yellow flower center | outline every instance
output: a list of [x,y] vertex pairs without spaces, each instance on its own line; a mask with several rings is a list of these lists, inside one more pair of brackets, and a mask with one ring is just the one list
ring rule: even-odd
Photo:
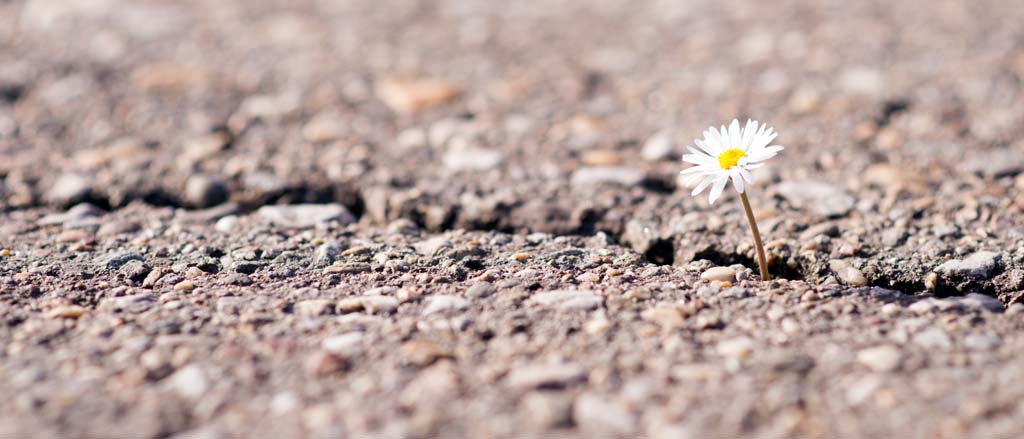
[[737,148],[732,148],[722,152],[717,159],[719,164],[722,169],[729,169],[737,164],[740,159],[745,156],[745,152],[741,149]]

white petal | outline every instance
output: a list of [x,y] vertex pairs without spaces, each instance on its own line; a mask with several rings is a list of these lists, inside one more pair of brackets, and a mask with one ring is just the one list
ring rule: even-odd
[[715,180],[709,177],[704,180],[697,186],[693,190],[691,193],[691,196],[695,196],[702,192],[706,188]]
[[716,151],[714,147],[708,144],[701,140],[695,139],[694,142],[697,147],[702,151],[707,154],[711,156],[717,156]]
[[745,157],[747,160],[746,165],[758,164],[774,157],[777,154],[771,153],[760,153]]
[[711,153],[716,156],[726,149],[726,141],[722,137],[722,136],[714,127],[710,127],[709,130],[704,133],[705,140],[712,149]]
[[747,169],[743,167],[739,167],[738,172],[743,179],[746,180],[747,183],[752,184],[754,182],[752,174]]
[[737,167],[733,167],[730,173],[730,178],[732,181],[735,190],[739,193],[744,193],[744,185],[743,180],[739,172],[742,168]]
[[714,180],[714,183],[710,193],[709,199],[709,203],[712,204],[720,197],[725,187],[728,182],[728,173],[724,173]]
[[713,166],[717,165],[717,160],[709,156],[701,154],[684,154],[682,158],[684,162],[700,165]]
[[714,172],[717,168],[713,168],[701,165],[697,165],[680,171],[680,174],[685,175],[689,174],[702,173]]
[[737,119],[733,119],[729,127],[729,135],[730,143],[729,148],[741,148],[741,132],[739,123]]
[[773,157],[780,151],[785,148],[778,146],[772,146],[750,154],[743,158],[747,158],[747,163],[755,163],[764,161]]
[[742,129],[742,136],[741,147],[745,152],[749,151],[749,147],[756,134],[758,126],[758,122],[748,119],[746,126]]
[[751,144],[750,151],[756,151],[762,149],[770,143],[777,135],[777,133],[773,133],[770,128],[766,132],[755,137]]
[[684,186],[688,187],[692,187],[698,182],[705,178],[705,175],[697,174],[696,175],[692,175],[687,178],[684,183]]

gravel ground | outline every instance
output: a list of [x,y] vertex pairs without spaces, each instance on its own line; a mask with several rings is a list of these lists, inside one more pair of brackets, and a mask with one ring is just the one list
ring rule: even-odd
[[[1015,1],[789,1],[779,2],[569,1],[216,1],[12,0],[0,6],[0,290],[0,437],[911,437],[916,438],[1017,437],[1024,407],[1024,138],[1024,9]],[[787,149],[760,172],[751,194],[776,280],[760,283],[739,200],[731,193],[713,206],[678,187],[679,155],[699,132],[734,117],[766,119]]]

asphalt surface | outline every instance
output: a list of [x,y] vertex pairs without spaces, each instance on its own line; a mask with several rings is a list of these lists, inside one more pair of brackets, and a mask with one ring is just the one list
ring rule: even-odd
[[[1024,9],[1014,1],[867,2],[475,1],[208,1],[21,0],[0,2],[0,338],[0,437],[940,437],[1017,437],[1024,409],[1024,336]],[[754,251],[737,196],[729,192],[713,206],[679,185],[680,155],[704,129],[752,117],[775,126],[785,150],[758,173],[749,194],[765,240],[773,281],[757,281]]]

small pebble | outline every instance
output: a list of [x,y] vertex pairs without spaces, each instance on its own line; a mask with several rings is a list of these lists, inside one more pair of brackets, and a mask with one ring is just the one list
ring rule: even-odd
[[207,392],[211,384],[209,379],[204,371],[199,367],[195,365],[189,365],[180,369],[168,378],[167,381],[178,394],[185,398],[193,401],[202,398]]
[[451,353],[443,347],[431,341],[423,339],[416,339],[407,342],[401,346],[401,353],[404,359],[412,364],[419,366],[427,366],[442,358],[450,357]]
[[831,260],[829,264],[830,268],[846,286],[861,287],[868,285],[868,281],[863,274],[862,271],[852,265],[849,261],[840,259]]
[[708,269],[700,276],[702,280],[715,281],[736,281],[736,270],[728,267],[713,267]]
[[419,78],[417,79],[385,79],[378,83],[376,89],[376,96],[393,110],[399,113],[416,113],[443,104],[452,100],[460,94],[460,89],[454,84],[441,79],[429,78]]
[[666,330],[672,330],[682,326],[684,322],[684,318],[677,308],[673,306],[660,306],[645,310],[640,314],[643,320],[657,324]]
[[888,303],[883,305],[881,309],[882,314],[890,316],[900,313],[901,308],[898,304],[894,303]]
[[428,299],[426,307],[422,310],[422,315],[428,315],[438,313],[450,313],[464,310],[469,306],[469,302],[465,299],[461,297],[452,295],[435,295]]
[[517,261],[522,262],[532,258],[532,256],[530,253],[520,252],[521,253],[517,253],[513,254],[512,258]]
[[312,299],[302,301],[295,304],[294,308],[297,313],[302,316],[311,317],[323,315],[330,313],[332,309],[332,302],[325,299]]
[[576,364],[564,363],[566,364],[542,364],[523,366],[512,369],[506,379],[506,384],[514,389],[552,388],[563,387],[587,381],[587,370]]
[[307,357],[305,366],[308,373],[318,376],[326,376],[343,371],[346,367],[346,363],[344,359],[333,353],[325,351],[319,351]]
[[650,137],[644,144],[641,151],[641,156],[644,160],[651,161],[656,161],[666,159],[672,157],[674,146],[670,133],[666,131],[661,131]]
[[234,231],[239,221],[238,217],[234,215],[227,215],[217,220],[214,227],[218,231],[224,233],[228,233]]
[[856,354],[857,361],[875,372],[890,372],[898,368],[902,360],[902,353],[895,347],[886,345],[861,350]]
[[607,318],[597,318],[586,322],[584,325],[584,330],[587,334],[594,335],[600,334],[610,328],[611,324]]
[[49,316],[52,318],[61,318],[76,319],[80,317],[86,313],[86,309],[80,306],[72,305],[68,306],[62,306],[54,309],[50,311]]
[[191,267],[186,271],[185,276],[187,279],[194,279],[205,275],[204,271],[197,267]]
[[717,344],[716,351],[722,356],[736,360],[742,360],[749,356],[753,352],[754,344],[753,340],[746,337],[740,337],[722,341]]
[[983,279],[987,279],[997,265],[1001,257],[999,253],[988,251],[979,251],[962,260],[958,259],[950,260],[942,264],[935,269],[936,272],[949,276],[970,277]]

